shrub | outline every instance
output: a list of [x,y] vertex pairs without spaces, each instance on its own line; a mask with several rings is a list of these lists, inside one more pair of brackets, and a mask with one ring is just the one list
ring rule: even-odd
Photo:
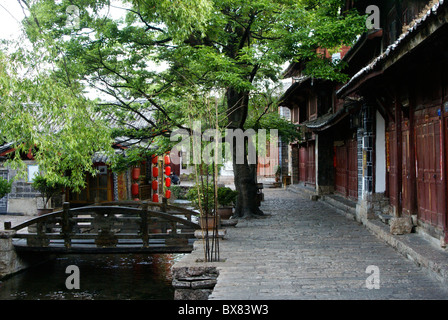
[[0,198],[2,198],[7,194],[11,192],[12,185],[12,181],[10,182],[7,180],[3,178],[0,178]]
[[228,206],[235,203],[238,193],[239,192],[235,191],[228,187],[219,187],[218,190],[218,203],[222,206]]

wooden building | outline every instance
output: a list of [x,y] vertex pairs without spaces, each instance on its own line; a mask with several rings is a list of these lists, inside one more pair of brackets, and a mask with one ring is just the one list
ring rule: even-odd
[[394,5],[384,5],[383,10],[388,13],[382,19],[382,25],[388,26],[384,30],[381,44],[386,49],[351,78],[337,93],[339,98],[354,96],[361,98],[372,122],[372,137],[385,140],[372,145],[374,167],[372,171],[372,188],[367,190],[372,195],[382,193],[390,200],[391,215],[405,219],[413,218],[413,222],[417,229],[445,242],[448,238],[447,209],[447,187],[446,162],[447,152],[448,82],[446,74],[448,70],[448,45],[447,4],[443,1],[409,1],[404,2],[402,6]]
[[[298,78],[283,95],[283,104],[291,109],[293,120],[302,125],[304,135],[302,140],[291,146],[293,183],[305,183],[314,188],[318,194],[335,193],[357,202],[357,217],[360,221],[379,217],[390,223],[406,226],[402,230],[426,233],[445,244],[448,239],[447,151],[448,147],[448,34],[448,4],[441,0],[424,1],[405,0],[401,1],[380,1],[376,3],[380,12],[380,29],[372,29],[362,35],[356,43],[341,56],[348,65],[345,71],[351,79],[346,83],[335,83],[301,77],[298,64],[292,64],[285,75]],[[370,3],[358,0],[355,4],[361,13]],[[315,185],[308,176],[314,173]]]

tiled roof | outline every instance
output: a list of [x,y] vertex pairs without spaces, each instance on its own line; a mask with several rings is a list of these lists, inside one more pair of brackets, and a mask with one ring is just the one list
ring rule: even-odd
[[378,65],[386,59],[393,53],[407,40],[418,30],[421,25],[431,17],[438,15],[442,7],[443,9],[444,0],[440,0],[420,18],[414,21],[413,26],[403,33],[400,36],[394,43],[390,44],[384,52],[377,57],[370,63],[353,76],[349,81],[336,92],[337,95],[344,91],[352,85],[357,80],[373,71]]

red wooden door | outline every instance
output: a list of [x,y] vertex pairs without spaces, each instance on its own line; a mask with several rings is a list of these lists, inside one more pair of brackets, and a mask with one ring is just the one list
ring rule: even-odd
[[336,157],[335,180],[335,191],[345,196],[347,195],[347,147],[348,146],[345,145],[336,147]]
[[402,126],[402,160],[401,158],[402,164],[402,211],[407,214],[411,214],[412,205],[411,202],[412,198],[411,197],[411,187],[412,189],[411,182],[412,184],[411,177],[411,168],[410,147],[411,149],[410,142],[410,134],[408,125],[408,121],[403,121]]
[[357,149],[357,140],[353,139],[348,141],[347,148],[348,155],[347,156],[348,161],[347,162],[348,168],[347,166],[348,192],[348,196],[353,199],[357,199],[358,195],[358,180]]
[[396,145],[396,139],[395,126],[392,122],[388,129],[388,142],[386,142],[388,147],[387,162],[387,169],[388,173],[387,177],[388,181],[388,192],[391,205],[396,206],[398,204],[396,196],[396,192],[397,170]]
[[306,180],[307,184],[315,185],[315,176],[316,178],[315,169],[315,144],[311,142],[308,146],[307,151],[307,168]]
[[302,147],[299,148],[299,181],[301,182],[305,182],[306,180],[306,171],[307,155],[306,148],[302,146]]
[[416,113],[416,151],[417,195],[418,216],[421,220],[434,226],[443,227],[443,212],[444,198],[442,185],[443,179],[441,172],[441,141],[441,123],[438,117],[432,117],[428,114]]

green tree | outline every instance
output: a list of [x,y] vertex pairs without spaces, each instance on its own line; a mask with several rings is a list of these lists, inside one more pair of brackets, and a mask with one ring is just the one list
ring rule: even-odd
[[[111,101],[97,104],[97,111],[112,118],[115,126],[111,131],[114,138],[122,137],[135,146],[139,154],[146,153],[157,138],[168,137],[175,128],[188,128],[189,120],[199,114],[204,107],[204,96],[210,96],[211,90],[225,98],[220,105],[222,119],[221,126],[233,129],[244,129],[250,111],[251,99],[262,89],[265,80],[277,82],[283,63],[297,59],[307,62],[306,72],[317,77],[340,80],[344,78],[340,71],[343,66],[321,58],[315,50],[320,47],[333,48],[352,43],[356,35],[363,31],[365,18],[353,12],[345,11],[345,0],[179,0],[174,2],[167,0],[123,0],[122,10],[127,13],[124,18],[112,18],[109,9],[118,9],[106,0],[64,0],[56,2],[49,0],[19,0],[30,12],[24,23],[28,38],[35,47],[42,46],[51,58],[51,68],[46,74],[57,83],[59,90],[69,90],[73,107],[83,100],[78,95],[87,85],[110,97]],[[234,162],[235,183],[238,196],[236,213],[239,217],[262,214],[255,203],[256,183],[253,171],[246,160],[241,164]],[[67,26],[67,8],[70,4],[79,7],[79,30]],[[165,64],[165,69],[156,70],[156,64]],[[254,125],[262,125],[263,116]],[[276,122],[283,128],[285,123]],[[107,127],[100,132],[108,132]]]

